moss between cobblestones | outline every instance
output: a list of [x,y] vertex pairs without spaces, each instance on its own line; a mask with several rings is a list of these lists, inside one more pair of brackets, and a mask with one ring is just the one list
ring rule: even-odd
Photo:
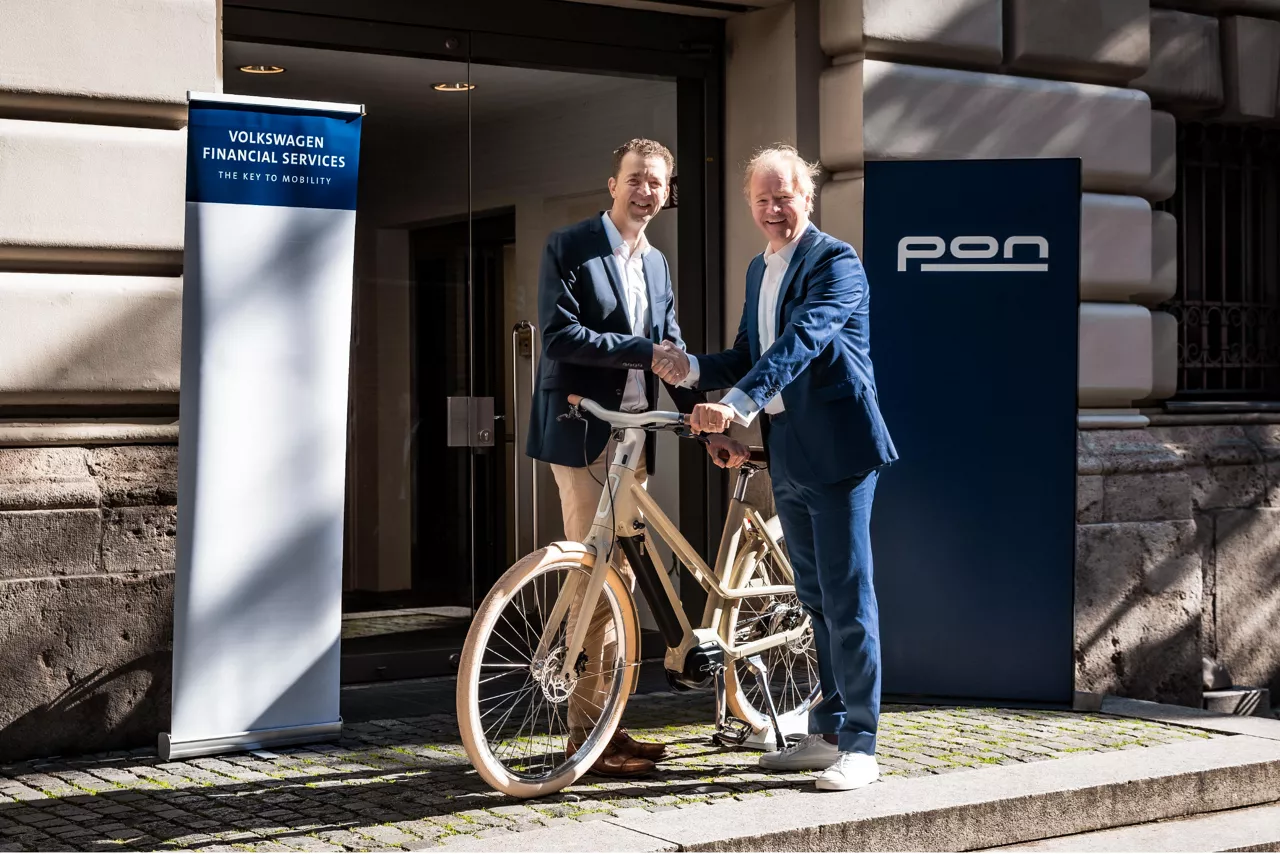
[[[767,797],[784,789],[811,786],[812,774],[761,774],[751,752],[718,750],[708,744],[712,711],[710,696],[696,694],[639,696],[631,701],[626,724],[638,738],[668,742],[670,757],[648,779],[618,780],[588,777],[562,794],[531,803],[493,794],[468,768],[450,716],[349,725],[340,744],[281,750],[274,759],[245,755],[172,764],[133,755],[26,764],[0,769],[0,819],[18,824],[21,845],[39,850],[52,847],[179,849],[216,842],[242,850],[393,848],[411,839],[442,840],[465,834],[494,834],[603,819],[621,809],[693,809],[724,799],[748,800]],[[906,778],[1098,752],[1110,752],[1220,736],[1161,724],[1070,712],[1010,711],[988,708],[931,708],[886,706],[880,738],[883,776]]]

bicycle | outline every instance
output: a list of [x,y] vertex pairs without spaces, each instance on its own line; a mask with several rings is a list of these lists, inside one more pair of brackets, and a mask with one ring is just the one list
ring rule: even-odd
[[[590,400],[571,394],[568,418],[583,420],[583,410],[609,424],[617,441],[591,531],[583,543],[555,542],[518,560],[497,582],[476,611],[459,662],[456,705],[462,741],[475,770],[493,789],[521,799],[549,795],[571,784],[588,771],[608,746],[636,683],[640,661],[637,605],[614,557],[617,543],[668,647],[663,660],[669,683],[679,691],[716,685],[715,745],[766,748],[787,744],[785,729],[803,732],[807,711],[821,699],[812,627],[794,591],[794,580],[777,516],[767,520],[746,500],[747,484],[764,467],[763,450],[755,447],[739,471],[714,567],[708,567],[636,478],[635,465],[647,431],[671,431],[683,438],[697,438],[679,412],[624,413],[607,410]],[[657,550],[646,545],[649,531],[666,544],[709,596],[699,627],[690,625]]]

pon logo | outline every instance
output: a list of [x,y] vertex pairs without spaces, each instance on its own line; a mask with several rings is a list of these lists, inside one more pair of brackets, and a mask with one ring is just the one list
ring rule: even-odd
[[[909,260],[921,260],[920,271],[944,273],[983,272],[1048,272],[1049,243],[1046,238],[1039,236],[1010,236],[1002,244],[993,236],[959,236],[951,240],[949,246],[941,236],[909,236],[901,239],[898,245],[898,272],[906,272]],[[1015,258],[1015,248],[1020,246],[1035,247],[1038,264]],[[947,256],[954,260],[938,263],[926,263]],[[1024,258],[1032,253],[1023,251]]]

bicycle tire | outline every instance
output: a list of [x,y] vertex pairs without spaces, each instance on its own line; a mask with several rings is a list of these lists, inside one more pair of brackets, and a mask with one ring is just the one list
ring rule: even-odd
[[[466,753],[477,773],[494,789],[513,797],[525,799],[549,795],[571,784],[588,771],[608,746],[638,675],[639,651],[638,617],[632,594],[616,570],[611,566],[599,601],[607,603],[613,615],[610,620],[619,634],[618,648],[623,666],[612,680],[599,718],[577,752],[541,775],[532,775],[511,767],[494,753],[483,723],[481,674],[490,644],[496,649],[495,629],[506,608],[536,580],[558,570],[590,574],[594,556],[578,543],[559,542],[529,554],[509,568],[489,592],[475,613],[460,659],[456,708],[460,733]],[[544,693],[541,699],[549,705],[554,701]],[[554,748],[555,740],[549,738],[548,746]],[[532,701],[538,700],[536,684]],[[531,666],[530,684],[535,683]]]

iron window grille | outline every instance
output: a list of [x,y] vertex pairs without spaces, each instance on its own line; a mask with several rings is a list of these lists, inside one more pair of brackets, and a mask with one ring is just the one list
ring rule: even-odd
[[1177,194],[1154,207],[1174,214],[1178,224],[1178,286],[1176,296],[1161,307],[1178,320],[1178,391],[1173,401],[1280,402],[1280,130],[1180,122],[1177,131]]

